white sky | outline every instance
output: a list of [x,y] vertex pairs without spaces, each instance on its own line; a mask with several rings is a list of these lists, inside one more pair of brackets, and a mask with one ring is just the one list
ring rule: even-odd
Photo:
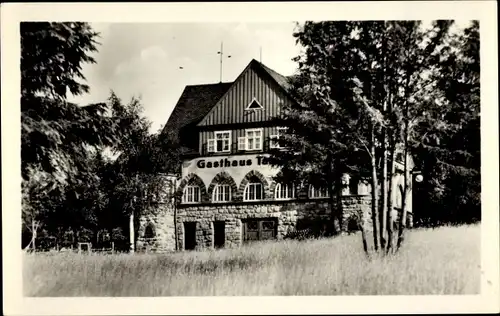
[[262,47],[262,63],[284,75],[290,75],[296,70],[296,64],[290,60],[301,52],[292,35],[296,23],[279,23],[162,23],[129,23],[117,24],[91,23],[92,27],[101,34],[99,52],[94,54],[97,64],[86,64],[82,70],[90,87],[90,93],[76,98],[71,97],[71,101],[84,105],[94,102],[101,102],[107,99],[112,89],[126,103],[133,96],[141,96],[145,110],[144,114],[153,124],[150,132],[155,132],[166,123],[171,112],[186,85],[213,83],[219,82],[220,66],[219,52],[221,41],[224,41],[224,55],[231,55],[230,59],[225,58],[223,65],[223,81],[233,81],[253,58],[259,61],[260,47]]
[[[94,30],[100,33],[98,53],[94,54],[97,64],[84,64],[83,72],[90,87],[90,93],[82,96],[70,97],[70,101],[83,105],[106,100],[112,89],[126,103],[134,96],[141,96],[145,115],[152,123],[151,132],[156,132],[165,124],[183,90],[186,85],[213,83],[219,82],[220,70],[219,52],[221,41],[224,41],[224,55],[231,55],[230,59],[224,57],[223,68],[223,81],[232,81],[237,77],[252,58],[259,60],[262,46],[262,63],[284,75],[291,75],[298,65],[290,60],[301,52],[292,35],[297,23],[277,22],[279,23],[91,23]],[[458,25],[462,28],[467,22],[459,20]]]

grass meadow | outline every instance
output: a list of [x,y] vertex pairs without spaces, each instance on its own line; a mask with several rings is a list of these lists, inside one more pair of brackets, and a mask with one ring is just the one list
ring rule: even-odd
[[368,260],[363,252],[360,235],[351,235],[335,238],[304,241],[283,241],[259,243],[238,248],[213,251],[185,252],[166,254],[122,254],[110,255],[62,253],[52,254],[26,254],[23,263],[23,284],[25,296],[49,297],[88,296],[226,296],[287,295],[386,295],[478,294],[480,290],[480,225],[456,227],[443,227],[435,229],[417,229],[408,232],[406,245],[397,255],[389,257],[378,257]]

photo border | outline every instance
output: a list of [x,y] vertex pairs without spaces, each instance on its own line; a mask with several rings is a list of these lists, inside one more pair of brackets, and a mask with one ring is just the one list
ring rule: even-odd
[[[9,315],[57,315],[204,314],[299,314],[400,313],[499,312],[499,271],[498,156],[498,85],[497,6],[495,1],[446,1],[382,2],[322,2],[166,3],[60,3],[32,3],[26,4],[2,3],[1,11],[2,173],[2,214],[3,292],[4,314]],[[435,19],[480,20],[481,100],[481,168],[482,208],[481,237],[481,295],[417,296],[330,296],[214,297],[110,298],[28,298],[22,296],[22,251],[20,245],[21,212],[20,141],[20,57],[19,21],[75,21],[115,23],[124,22],[216,22],[282,22],[313,20],[431,20]]]

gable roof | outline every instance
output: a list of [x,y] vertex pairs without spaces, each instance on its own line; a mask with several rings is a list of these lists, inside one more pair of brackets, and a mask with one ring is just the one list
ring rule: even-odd
[[179,133],[180,129],[188,125],[197,124],[211,109],[217,102],[222,97],[232,84],[232,82],[225,83],[210,84],[196,85],[190,85],[186,86],[167,122],[163,130],[169,137],[177,138]]
[[180,130],[187,126],[192,126],[198,124],[227,92],[238,79],[244,73],[251,67],[255,67],[262,70],[274,80],[283,90],[288,90],[290,86],[289,81],[289,77],[285,77],[254,59],[253,58],[234,82],[219,83],[213,84],[191,85],[186,86],[166,124],[162,132],[168,135],[169,138],[178,139]]
[[286,77],[280,74],[261,63],[259,62],[258,62],[263,69],[280,85],[283,89],[288,90],[290,87],[290,81],[291,75],[290,77]]

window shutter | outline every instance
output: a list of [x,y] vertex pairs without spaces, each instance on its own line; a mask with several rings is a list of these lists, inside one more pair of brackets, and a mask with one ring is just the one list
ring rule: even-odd
[[246,140],[246,138],[244,137],[238,137],[238,150],[245,150]]
[[207,152],[211,153],[215,151],[215,139],[209,139],[208,141],[207,148]]

